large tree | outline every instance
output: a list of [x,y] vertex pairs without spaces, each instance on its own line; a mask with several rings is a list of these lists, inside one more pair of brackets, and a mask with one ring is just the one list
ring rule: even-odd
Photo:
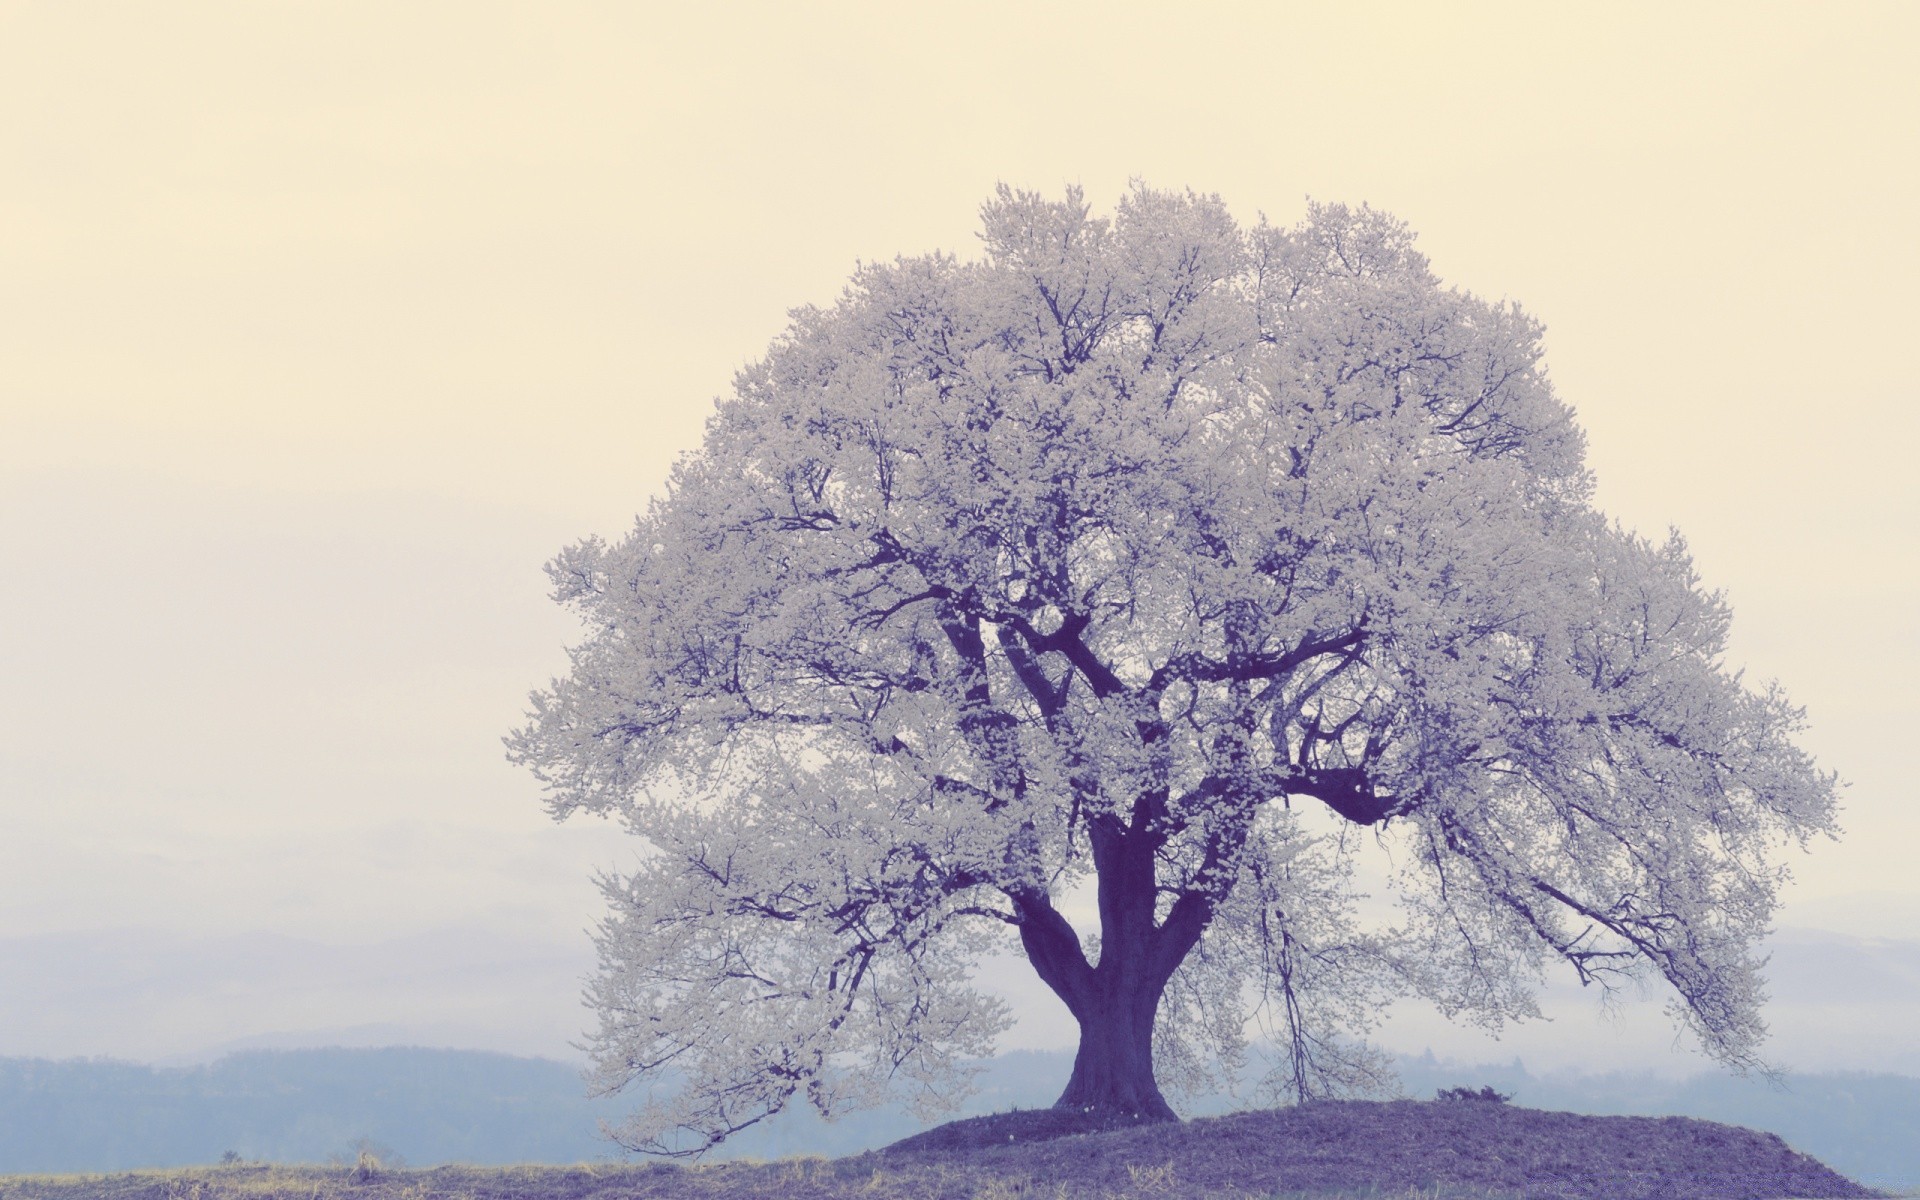
[[[552,813],[617,813],[650,848],[631,876],[606,878],[594,1056],[606,1088],[669,1080],[618,1135],[639,1149],[694,1153],[802,1096],[827,1113],[907,1092],[936,1111],[965,1058],[987,1052],[1009,1014],[968,983],[981,954],[1013,942],[1080,1023],[1080,1047],[1061,1103],[1171,1119],[1162,1091],[1237,1060],[1254,1017],[1279,1043],[1274,1083],[1304,1099],[1382,1082],[1362,1036],[1387,1000],[1411,994],[1490,1027],[1531,1014],[1541,974],[1554,960],[1607,989],[1644,974],[1666,982],[1675,1014],[1719,1060],[1750,1066],[1764,1031],[1754,946],[1773,908],[1784,844],[1835,832],[1835,783],[1792,744],[1801,716],[1775,689],[1751,690],[1722,664],[1728,607],[1700,586],[1677,536],[1657,545],[1612,525],[1592,507],[1581,432],[1543,374],[1539,327],[1519,310],[1440,286],[1403,226],[1372,210],[1319,205],[1296,228],[1239,227],[1216,199],[1135,189],[1110,220],[1092,218],[1077,191],[1058,201],[1004,189],[985,207],[982,258],[933,255],[862,268],[832,309],[806,308],[718,406],[703,441],[624,541],[576,544],[549,571],[589,633],[508,744],[545,784]],[[1398,907],[1362,921],[1353,863],[1376,854]]]

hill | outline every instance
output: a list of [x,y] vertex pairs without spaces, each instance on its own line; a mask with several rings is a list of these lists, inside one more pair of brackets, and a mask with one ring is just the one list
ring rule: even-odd
[[1011,1113],[956,1122],[885,1150],[840,1159],[649,1167],[386,1170],[370,1159],[326,1173],[242,1167],[108,1178],[0,1179],[0,1200],[144,1200],[191,1195],[199,1200],[290,1198],[325,1200],[693,1200],[903,1200],[929,1196],[1002,1200],[1018,1196],[1086,1200],[1175,1195],[1200,1200],[1252,1197],[1419,1197],[1425,1200],[1854,1200],[1883,1195],[1845,1179],[1771,1135],[1690,1119],[1579,1116],[1470,1100],[1326,1103],[1082,1134],[1052,1111]]
[[243,1052],[197,1068],[162,1068],[100,1060],[0,1059],[0,1173],[107,1171],[213,1163],[230,1151],[246,1159],[322,1163],[366,1140],[393,1147],[409,1162],[497,1164],[526,1161],[573,1162],[606,1156],[611,1146],[597,1135],[597,1120],[617,1110],[587,1100],[578,1069],[559,1062],[476,1052],[407,1048]]

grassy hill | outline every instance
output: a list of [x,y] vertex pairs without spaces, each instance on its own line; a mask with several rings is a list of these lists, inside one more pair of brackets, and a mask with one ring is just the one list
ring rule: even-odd
[[1686,1118],[1584,1116],[1522,1108],[1486,1100],[1404,1101],[1328,1102],[1145,1127],[1084,1131],[1086,1123],[1047,1109],[956,1121],[882,1150],[843,1158],[691,1165],[388,1169],[370,1157],[328,1170],[242,1165],[108,1176],[0,1178],[0,1200],[764,1200],[1039,1200],[1120,1200],[1168,1196],[1207,1200],[1388,1200],[1771,1200],[1883,1196],[1840,1176],[1769,1134]]

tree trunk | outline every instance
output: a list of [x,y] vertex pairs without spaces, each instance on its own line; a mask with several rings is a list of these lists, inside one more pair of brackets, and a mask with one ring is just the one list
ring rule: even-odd
[[1055,1107],[1100,1111],[1147,1121],[1178,1121],[1154,1078],[1152,1045],[1155,1013],[1170,976],[1197,941],[1209,913],[1191,902],[1177,903],[1164,926],[1154,924],[1154,840],[1127,836],[1123,828],[1095,821],[1093,837],[1102,931],[1098,966],[1088,963],[1073,927],[1053,908],[1049,897],[1038,889],[1015,896],[1023,945],[1039,976],[1062,998],[1080,1025],[1081,1035],[1072,1076]]
[[1152,1044],[1154,1016],[1162,988],[1145,986],[1146,980],[1134,980],[1135,986],[1102,988],[1076,1011],[1081,1033],[1072,1075],[1055,1107],[1113,1112],[1145,1121],[1173,1121],[1179,1119],[1158,1088],[1153,1069]]

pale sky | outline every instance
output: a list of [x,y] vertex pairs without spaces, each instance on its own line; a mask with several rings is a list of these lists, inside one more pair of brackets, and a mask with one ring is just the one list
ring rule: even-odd
[[[630,842],[605,825],[554,826],[498,744],[576,636],[539,567],[570,540],[624,532],[740,366],[760,355],[794,305],[832,302],[858,261],[973,247],[978,208],[1000,181],[1057,195],[1070,182],[1107,210],[1131,180],[1218,193],[1244,219],[1298,220],[1308,198],[1375,205],[1408,222],[1448,283],[1521,303],[1547,324],[1548,369],[1587,429],[1603,508],[1643,532],[1684,531],[1704,580],[1732,601],[1734,659],[1809,709],[1808,748],[1845,778],[1845,839],[1800,858],[1780,921],[1920,989],[1920,823],[1905,755],[1920,724],[1920,486],[1915,486],[1920,6],[1907,4],[787,5],[331,3],[4,4],[0,21],[0,1054],[186,1056],[246,1038],[390,1038],[560,1054],[586,1024],[577,999],[599,902],[588,875],[632,861]],[[1788,979],[1775,1018],[1783,1047],[1808,1064],[1888,1061],[1887,1028],[1920,1030],[1920,1001],[1809,993]],[[1597,1066],[1666,1055],[1667,1026],[1592,1022],[1580,996],[1563,1019],[1492,1046],[1409,1018],[1399,1043]],[[1046,1002],[1006,1045],[1056,1045],[1071,1028]],[[1920,1033],[1890,1052],[1920,1074]]]

